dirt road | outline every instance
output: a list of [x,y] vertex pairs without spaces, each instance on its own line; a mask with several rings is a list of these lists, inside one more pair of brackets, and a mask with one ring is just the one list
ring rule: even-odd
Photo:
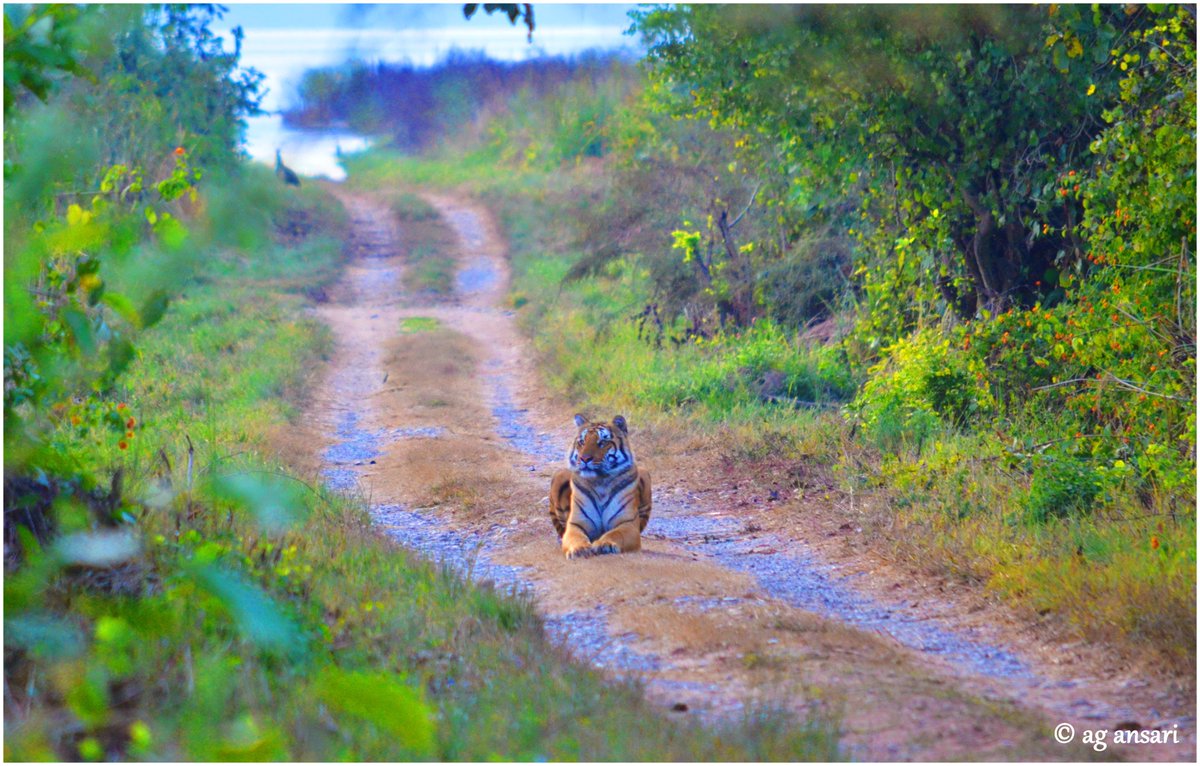
[[[1179,694],[1085,667],[1101,656],[1047,646],[996,625],[987,609],[858,559],[840,562],[837,551],[804,540],[816,528],[785,529],[757,510],[767,503],[764,489],[720,473],[689,449],[686,432],[671,434],[672,450],[651,450],[666,437],[639,439],[638,422],[631,422],[633,448],[655,478],[654,513],[640,554],[564,561],[545,511],[548,482],[574,432],[571,408],[547,393],[525,340],[504,305],[509,275],[502,240],[485,210],[460,199],[427,196],[460,239],[457,290],[443,302],[421,305],[404,293],[401,232],[381,201],[338,189],[354,221],[353,258],[342,281],[317,311],[335,332],[336,350],[315,392],[313,425],[328,485],[365,495],[381,528],[400,542],[477,577],[530,592],[551,631],[577,655],[615,674],[634,674],[644,680],[647,695],[680,715],[720,716],[758,705],[782,706],[801,713],[815,707],[840,716],[847,753],[856,760],[1031,759],[1066,760],[1118,756],[1139,760],[1191,760],[1195,751],[1195,712]],[[1051,731],[1062,721],[1080,731],[1130,725],[1179,731],[1180,744],[1114,747],[1100,753],[1079,743],[1058,744]],[[827,523],[833,510],[813,508],[813,523]]]

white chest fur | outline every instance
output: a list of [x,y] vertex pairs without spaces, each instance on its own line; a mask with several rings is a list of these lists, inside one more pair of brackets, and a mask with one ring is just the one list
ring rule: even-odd
[[576,514],[576,520],[586,528],[589,539],[594,540],[614,527],[624,511],[632,506],[637,483],[637,473],[631,464],[629,470],[617,476],[607,477],[602,481],[586,481],[576,476],[572,480],[572,501]]

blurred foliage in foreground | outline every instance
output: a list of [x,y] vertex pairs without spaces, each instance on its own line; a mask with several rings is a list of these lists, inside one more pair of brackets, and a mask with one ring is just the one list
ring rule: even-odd
[[[1195,151],[1195,16],[1190,6],[721,6],[684,4],[639,10],[634,24],[650,48],[644,70],[615,66],[599,84],[588,71],[545,94],[523,91],[423,159],[376,154],[354,162],[350,175],[370,183],[469,184],[504,215],[514,244],[515,297],[547,358],[547,373],[573,395],[599,406],[678,411],[742,438],[757,419],[750,443],[836,470],[868,527],[915,567],[985,586],[1033,619],[1087,640],[1105,640],[1178,669],[1192,667],[1195,655]],[[826,437],[814,452],[808,430]]]
[[765,714],[714,731],[670,723],[629,684],[613,685],[547,643],[529,603],[480,588],[401,553],[373,530],[364,505],[313,487],[272,455],[301,413],[292,404],[329,347],[324,329],[304,313],[339,273],[346,217],[320,188],[286,189],[264,168],[245,166],[237,158],[240,119],[255,110],[257,76],[237,67],[237,51],[224,52],[208,30],[217,12],[206,6],[5,6],[5,49],[5,757],[9,760],[768,760],[823,760],[838,755],[832,725],[799,725]]

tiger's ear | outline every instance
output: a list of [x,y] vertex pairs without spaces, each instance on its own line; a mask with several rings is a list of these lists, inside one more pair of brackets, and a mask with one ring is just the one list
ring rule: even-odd
[[583,415],[579,414],[574,414],[574,421],[577,427],[582,427],[588,423],[587,419]]
[[612,419],[612,424],[624,434],[628,435],[628,429],[626,419],[621,415],[617,415]]

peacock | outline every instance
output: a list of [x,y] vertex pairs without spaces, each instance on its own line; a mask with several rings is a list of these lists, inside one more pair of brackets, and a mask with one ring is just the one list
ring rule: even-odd
[[285,184],[299,187],[301,185],[300,180],[296,173],[282,163],[280,150],[276,149],[276,160],[275,171],[277,175]]

